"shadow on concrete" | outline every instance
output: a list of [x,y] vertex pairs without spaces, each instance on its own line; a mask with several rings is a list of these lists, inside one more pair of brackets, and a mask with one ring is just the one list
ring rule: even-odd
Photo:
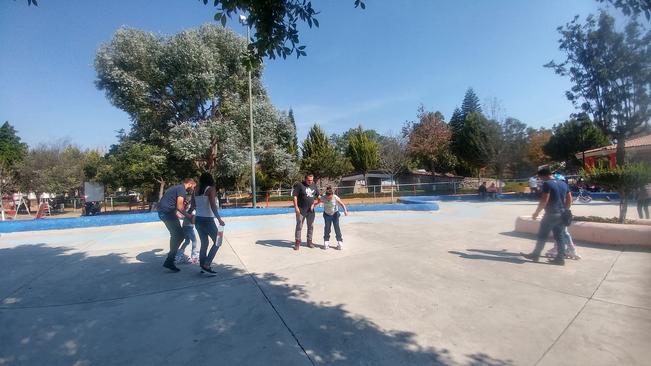
[[[574,244],[579,247],[599,249],[606,250],[618,251],[637,252],[651,252],[651,247],[636,246],[628,245],[614,245],[598,244],[582,241],[574,240]],[[504,232],[498,233],[501,235],[519,238],[532,240],[532,247],[534,246],[537,238],[537,234],[524,233],[513,231],[508,232]],[[550,233],[550,237],[546,243],[546,247],[553,245],[555,245]]]
[[293,249],[294,243],[293,241],[285,240],[258,240],[257,239],[256,244],[264,246],[268,246],[289,248]]
[[384,329],[367,318],[348,312],[342,305],[311,302],[304,287],[288,283],[286,279],[272,273],[250,274],[240,268],[216,264],[217,277],[200,277],[197,266],[184,265],[176,275],[161,268],[164,252],[158,248],[138,254],[135,259],[119,253],[89,254],[65,247],[49,247],[44,244],[24,244],[0,250],[0,267],[4,272],[0,290],[0,364],[43,365],[112,365],[123,364],[156,365],[207,364],[282,365],[477,365],[509,366],[513,361],[495,359],[483,353],[466,354],[464,360],[453,360],[447,350],[418,345],[415,333]]
[[[462,258],[467,259],[483,260],[487,260],[501,262],[505,262],[517,264],[522,264],[528,262],[522,258],[518,252],[518,254],[512,253],[504,254],[500,251],[484,251],[480,250],[468,249],[468,251],[486,253],[488,254],[473,254],[456,251],[448,251],[448,253],[457,255]],[[492,254],[487,252],[493,252]]]

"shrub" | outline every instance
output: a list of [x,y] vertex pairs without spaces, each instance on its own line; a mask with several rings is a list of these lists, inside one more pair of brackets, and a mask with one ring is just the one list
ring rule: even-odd
[[582,170],[581,174],[589,183],[598,185],[619,192],[620,196],[620,213],[619,222],[623,223],[626,218],[626,214],[628,202],[628,195],[651,181],[651,166],[644,163],[638,163],[634,164],[627,164],[611,168],[602,166]]

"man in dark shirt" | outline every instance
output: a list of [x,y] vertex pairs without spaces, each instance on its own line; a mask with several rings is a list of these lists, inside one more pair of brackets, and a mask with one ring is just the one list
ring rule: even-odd
[[160,200],[159,204],[158,213],[160,219],[165,225],[170,233],[170,250],[164,263],[163,266],[174,272],[181,271],[175,266],[174,262],[177,251],[184,238],[184,232],[180,223],[179,218],[187,217],[192,220],[192,215],[188,214],[185,210],[184,204],[188,190],[192,190],[196,185],[195,181],[190,178],[185,178],[181,184],[173,186],[167,189]]
[[487,191],[486,182],[484,182],[479,186],[478,190],[480,199],[483,201],[486,199]]
[[313,225],[315,218],[315,213],[312,206],[316,198],[320,196],[318,188],[314,182],[314,176],[311,174],[307,174],[303,182],[295,184],[293,188],[294,205],[296,216],[295,241],[294,250],[298,250],[301,243],[301,235],[303,222],[307,220],[307,241],[310,248],[315,247],[312,240],[313,232]]
[[550,232],[552,232],[558,248],[558,254],[550,263],[564,266],[566,238],[563,234],[565,227],[563,215],[570,208],[572,201],[572,196],[566,183],[562,181],[553,179],[552,174],[549,168],[543,168],[539,170],[538,175],[543,181],[541,198],[537,208],[531,217],[535,220],[544,208],[545,213],[541,221],[536,244],[534,251],[529,254],[523,254],[524,257],[533,261],[537,262],[543,249]]

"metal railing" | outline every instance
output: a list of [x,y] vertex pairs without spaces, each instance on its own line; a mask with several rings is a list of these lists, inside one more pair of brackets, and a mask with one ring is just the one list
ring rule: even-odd
[[[350,186],[340,185],[333,188],[336,194],[343,199],[348,199],[355,203],[363,204],[368,203],[395,202],[397,197],[408,196],[429,196],[459,194],[473,194],[478,192],[476,187],[465,188],[461,181],[453,181],[449,182],[418,183],[370,185],[366,186],[362,185]],[[271,190],[256,192],[257,207],[267,207],[281,205],[292,201],[292,188],[281,188]],[[251,191],[241,190],[236,191],[227,191],[225,196],[220,199],[224,207],[251,207]],[[511,179],[502,181],[497,191],[502,192],[505,187],[509,189],[524,190],[528,185],[528,179]],[[487,180],[494,181],[493,177],[479,180],[477,182]],[[326,187],[318,187],[322,190]]]

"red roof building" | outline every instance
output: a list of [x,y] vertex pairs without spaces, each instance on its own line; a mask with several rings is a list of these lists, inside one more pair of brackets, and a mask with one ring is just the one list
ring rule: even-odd
[[[647,162],[651,162],[651,133],[626,140],[625,144],[626,160],[633,162],[642,161]],[[616,144],[611,145],[582,152],[576,154],[577,159],[584,161],[584,167],[593,167],[600,162],[608,163],[611,168],[616,166]]]

